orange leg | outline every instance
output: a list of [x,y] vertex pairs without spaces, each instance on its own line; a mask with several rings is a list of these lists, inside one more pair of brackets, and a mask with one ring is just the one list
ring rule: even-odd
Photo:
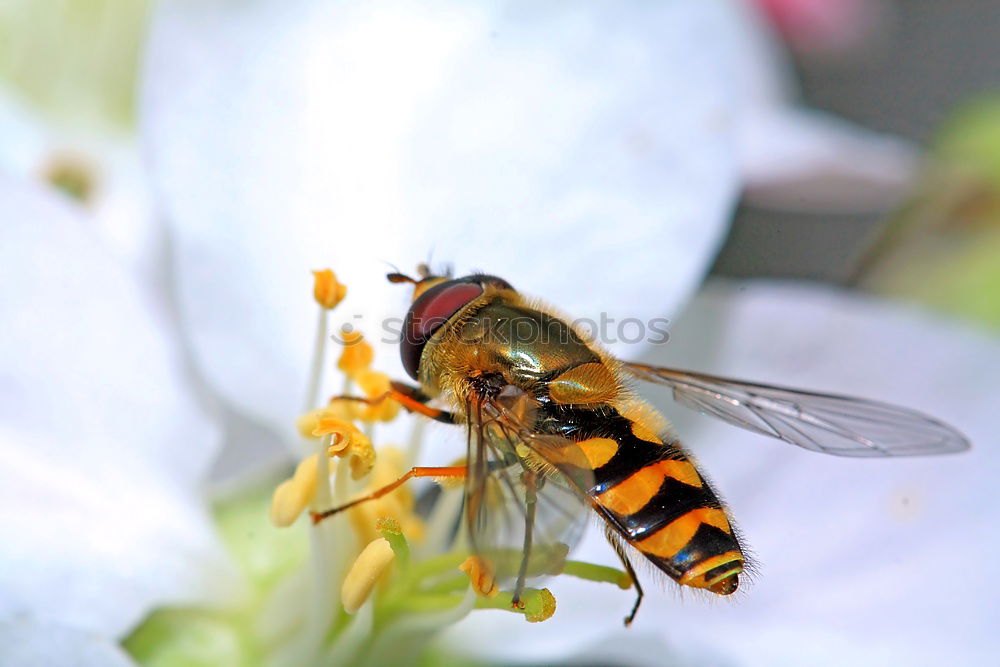
[[392,399],[401,404],[403,408],[412,413],[418,413],[435,420],[450,424],[454,423],[454,415],[447,411],[431,407],[426,404],[427,398],[417,389],[400,382],[393,382],[390,390],[375,398],[371,398],[352,396],[336,396],[332,399],[349,400],[363,402],[374,406],[385,400]]
[[410,479],[422,477],[451,478],[466,478],[468,470],[467,466],[453,466],[449,467],[415,467],[393,482],[365,496],[356,499],[343,505],[320,512],[311,512],[313,524],[318,523],[326,518],[364,502],[379,498],[391,492]]

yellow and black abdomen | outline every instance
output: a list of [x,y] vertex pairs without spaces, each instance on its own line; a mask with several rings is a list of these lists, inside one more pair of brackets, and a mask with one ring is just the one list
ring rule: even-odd
[[588,491],[598,512],[605,518],[614,531],[678,583],[727,595],[737,590],[739,573],[743,570],[744,557],[727,515],[716,494],[677,442],[664,442],[639,419],[629,419],[610,404],[590,405],[561,404],[551,400],[545,402],[538,424],[540,430],[558,433],[576,442],[592,467],[592,486]]
[[[614,362],[589,345],[562,319],[523,302],[513,291],[502,291],[486,294],[456,326],[461,344],[452,347],[451,360],[462,360],[464,374],[502,372],[504,380],[539,400],[534,428],[540,432],[560,435],[576,443],[587,460],[572,464],[588,466],[586,493],[611,529],[679,583],[725,595],[736,591],[744,557],[720,500],[678,444],[658,435],[667,429],[651,408],[629,395],[614,367]],[[435,370],[421,367],[425,385],[432,382]]]

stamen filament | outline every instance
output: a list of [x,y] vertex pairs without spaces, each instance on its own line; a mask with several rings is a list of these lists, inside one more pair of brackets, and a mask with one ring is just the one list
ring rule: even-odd
[[602,583],[611,583],[628,590],[631,586],[631,580],[627,573],[613,567],[593,564],[581,561],[570,560],[565,562],[562,573],[568,575],[587,580]]
[[328,326],[328,310],[320,305],[316,336],[314,343],[313,353],[303,413],[316,409],[318,400],[324,365]]

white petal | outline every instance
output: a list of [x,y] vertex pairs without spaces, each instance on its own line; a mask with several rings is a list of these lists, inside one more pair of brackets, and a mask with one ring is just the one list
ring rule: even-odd
[[[87,174],[92,189],[85,202],[73,202],[91,221],[90,225],[113,253],[136,273],[147,279],[159,277],[163,267],[162,228],[153,216],[147,176],[142,166],[136,140],[132,136],[98,127],[59,124],[36,113],[12,91],[4,89],[0,84],[0,170],[48,186],[46,176],[56,165],[70,163],[79,171]],[[51,189],[61,197],[64,193]]]
[[[996,608],[988,594],[991,560],[1000,545],[995,528],[1000,517],[993,498],[999,454],[992,445],[1000,402],[993,383],[1000,372],[1000,342],[919,311],[825,288],[761,283],[714,284],[696,299],[674,329],[670,343],[649,356],[648,361],[756,380],[872,397],[924,410],[961,427],[974,442],[974,450],[956,456],[887,460],[853,460],[819,455],[697,416],[677,425],[682,440],[691,447],[731,508],[759,565],[759,577],[732,600],[707,602],[694,596],[661,592],[646,568],[639,569],[647,594],[631,634],[655,635],[695,664],[707,661],[744,664],[987,664],[995,642]],[[500,660],[529,660],[569,653],[585,627],[597,643],[617,638],[619,618],[632,604],[632,593],[561,577],[551,583],[558,602],[557,615],[536,631],[503,614],[474,614],[448,636],[454,641],[475,636],[476,654]],[[574,556],[615,565],[615,556],[595,530]],[[508,637],[518,631],[518,641],[488,641],[490,637]],[[663,401],[668,416],[686,412]]]
[[[629,6],[627,13],[613,5],[566,6],[451,2],[433,6],[269,2],[221,6],[167,1],[156,18],[148,64],[144,116],[153,164],[175,227],[180,300],[198,359],[210,381],[241,409],[283,427],[300,407],[313,324],[309,269],[331,265],[352,290],[337,316],[356,323],[375,339],[385,336],[382,317],[403,317],[409,290],[385,284],[386,261],[408,270],[426,258],[457,262],[459,273],[478,268],[506,276],[515,286],[548,299],[578,316],[646,317],[676,310],[698,283],[723,234],[735,187],[729,45],[712,37],[728,27],[727,4],[671,2]],[[376,364],[400,374],[395,351],[387,342]]]
[[0,621],[0,664],[22,667],[62,667],[72,665],[76,667],[116,667],[135,664],[116,642],[92,633],[62,626],[35,623],[26,621]]
[[199,495],[200,483],[218,447],[217,434],[194,400],[165,316],[152,296],[118,263],[76,209],[31,183],[0,179],[0,199],[5,203],[0,259],[8,277],[0,287],[0,348],[3,352],[0,386],[0,530],[6,537],[0,561],[0,616],[13,615],[60,623],[116,637],[127,630],[155,604],[211,599],[227,581],[219,570],[225,563]]

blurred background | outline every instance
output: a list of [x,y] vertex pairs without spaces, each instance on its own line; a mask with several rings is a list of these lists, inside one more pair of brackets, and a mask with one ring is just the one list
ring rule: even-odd
[[[843,18],[838,30],[828,16],[832,2],[764,2],[786,37],[805,103],[873,128],[904,137],[930,149],[933,155],[956,156],[972,170],[980,169],[980,184],[947,211],[954,214],[951,224],[939,219],[938,237],[928,228],[913,232],[944,253],[952,244],[952,234],[989,235],[989,218],[996,215],[995,184],[990,186],[991,161],[997,159],[998,101],[1000,45],[994,37],[1000,29],[1000,13],[990,0],[962,0],[946,3],[927,0],[890,3],[843,3],[856,22]],[[744,200],[739,209],[726,244],[712,269],[717,274],[742,277],[777,276],[845,283],[856,278],[857,263],[885,229],[893,209],[855,213],[831,210],[816,212],[780,210]],[[957,218],[979,218],[981,225],[963,230]],[[925,189],[948,187],[933,179]],[[993,302],[1000,301],[1000,295],[993,290]],[[992,253],[1000,252],[994,242]]]

